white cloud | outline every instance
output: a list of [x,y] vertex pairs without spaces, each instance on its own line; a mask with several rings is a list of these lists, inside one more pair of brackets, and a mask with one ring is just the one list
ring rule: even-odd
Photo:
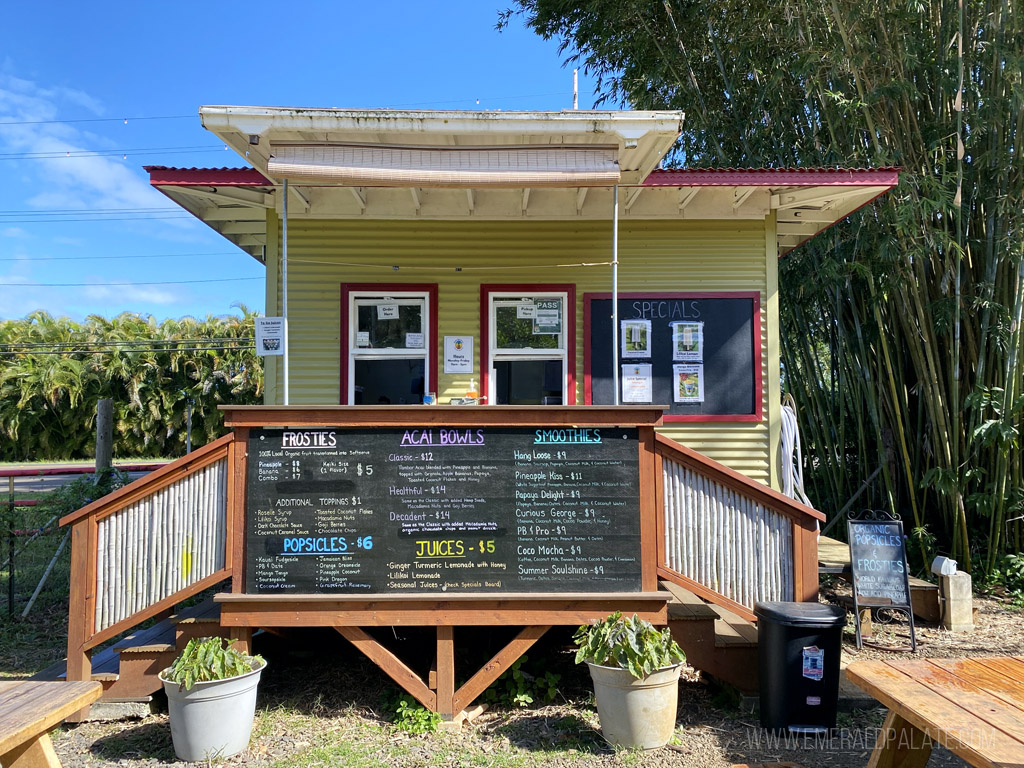
[[[90,95],[78,90],[61,87],[48,88],[0,71],[0,123],[14,121],[19,124],[0,125],[0,145],[5,153],[63,153],[63,157],[19,160],[23,169],[27,168],[35,186],[43,191],[29,197],[25,204],[42,209],[69,209],[85,211],[102,208],[139,208],[168,207],[168,201],[148,184],[142,173],[118,156],[90,156],[68,157],[65,153],[114,148],[109,140],[82,129],[75,124],[41,122],[60,119],[61,106],[69,105],[87,110],[93,114],[103,114],[103,106]],[[171,220],[156,223],[175,228],[186,222]]]
[[7,227],[0,232],[4,237],[15,238],[26,238],[30,236],[25,230],[19,227]]

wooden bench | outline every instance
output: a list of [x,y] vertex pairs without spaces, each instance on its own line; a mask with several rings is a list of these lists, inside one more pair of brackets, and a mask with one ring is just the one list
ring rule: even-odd
[[59,768],[60,764],[49,737],[49,731],[63,722],[66,718],[100,698],[103,689],[99,682],[0,681],[0,765],[4,768],[35,768],[43,766]]
[[890,710],[876,742],[868,768],[925,768],[933,743],[943,746],[977,768],[1007,768],[1024,765],[1024,659],[1008,657],[992,658],[856,661],[846,669],[847,678],[870,694]]

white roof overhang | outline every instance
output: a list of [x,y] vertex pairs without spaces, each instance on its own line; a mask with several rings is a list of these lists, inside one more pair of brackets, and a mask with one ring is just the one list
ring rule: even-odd
[[[379,186],[505,186],[586,186],[641,183],[659,164],[682,130],[683,113],[664,111],[592,111],[526,112],[309,109],[233,106],[204,106],[199,109],[204,126],[269,178],[276,181],[321,179]],[[516,168],[533,171],[516,180]],[[610,163],[617,163],[619,178],[613,178]],[[470,182],[475,171],[482,183]],[[406,183],[400,180],[403,160]],[[515,165],[501,166],[503,160]]]

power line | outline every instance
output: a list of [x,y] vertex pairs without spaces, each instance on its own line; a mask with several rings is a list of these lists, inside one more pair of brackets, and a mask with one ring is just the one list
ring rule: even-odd
[[0,155],[0,160],[21,160],[62,159],[115,156],[120,155],[124,157],[133,156],[158,154],[162,155],[189,154],[221,152],[226,151],[227,147],[221,148],[189,149],[161,149],[157,148],[133,150],[70,150],[41,153],[20,153],[5,155]]
[[0,286],[29,288],[44,287],[114,287],[164,285],[175,285],[209,283],[217,283],[241,281],[263,280],[263,277],[240,277],[236,278],[208,279],[175,281],[134,282],[112,283],[20,283],[0,282]]
[[143,339],[106,340],[98,341],[76,340],[67,341],[0,343],[0,349],[8,349],[12,347],[25,348],[65,346],[116,346],[145,344],[164,345],[184,343],[195,344],[217,344],[237,341],[242,342],[253,341],[253,337],[242,336],[238,337],[218,338],[199,338]]
[[190,115],[156,116],[143,116],[116,118],[96,118],[53,120],[38,120],[32,121],[24,120],[0,121],[0,125],[31,125],[54,124],[86,123],[99,122],[118,122],[123,121],[126,125],[129,120],[136,121],[142,121],[188,119],[192,119],[197,116],[194,114]]
[[193,220],[196,218],[188,214],[184,216],[174,215],[169,215],[165,216],[157,215],[141,215],[139,216],[117,217],[103,217],[83,218],[79,217],[69,218],[49,218],[19,219],[1,219],[0,223],[8,224],[13,223],[23,224],[42,223],[83,222],[133,221],[160,220]]
[[166,352],[172,351],[189,352],[220,351],[243,351],[254,349],[254,343],[245,345],[228,345],[216,347],[207,347],[169,348],[165,349],[157,348],[150,348],[126,349],[122,348],[114,349],[64,350],[54,351],[33,351],[29,352],[7,351],[0,351],[0,356],[13,356],[25,354],[34,356],[47,355],[70,355],[79,354],[88,355],[107,354],[116,352],[123,353]]
[[72,149],[0,153],[0,158],[44,156],[72,156],[86,154],[113,153],[119,154],[124,153],[159,151],[194,150],[215,150],[227,149],[223,144],[216,147],[205,145],[195,145],[160,147],[148,147],[123,149]]
[[85,209],[80,208],[58,209],[16,209],[0,210],[0,217],[15,215],[49,215],[91,213],[103,214],[110,213],[141,212],[154,212],[177,211],[181,208],[164,206],[145,208],[138,207],[126,208],[107,208]]
[[0,258],[0,262],[33,261],[51,261],[55,260],[68,261],[88,261],[103,260],[176,258],[222,256],[238,255],[238,251],[230,252],[217,252],[174,254],[143,254],[78,257],[54,257],[44,256],[4,257]]

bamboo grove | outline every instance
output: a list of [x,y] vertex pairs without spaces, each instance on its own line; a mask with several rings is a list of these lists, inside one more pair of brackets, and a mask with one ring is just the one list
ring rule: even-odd
[[0,460],[12,461],[92,458],[95,450],[95,417],[97,400],[110,397],[114,404],[114,457],[175,457],[185,453],[187,416],[190,405],[193,447],[202,445],[223,433],[221,415],[217,408],[220,403],[253,404],[262,402],[263,369],[252,342],[255,315],[242,307],[242,315],[158,321],[127,312],[112,319],[92,315],[80,323],[35,311],[22,320],[0,321]]
[[1014,0],[780,0],[520,0],[499,19],[499,27],[521,17],[537,34],[558,40],[569,58],[598,76],[600,99],[641,109],[682,109],[687,115],[673,162],[693,167],[902,167],[898,188],[780,261],[785,387],[796,399],[808,454],[811,498],[831,516],[847,506],[897,509],[915,533],[912,557],[943,553],[992,573],[1005,553],[1021,551],[1024,482],[1020,431],[1024,397],[1021,258],[1024,211],[1022,163],[1024,12]]

